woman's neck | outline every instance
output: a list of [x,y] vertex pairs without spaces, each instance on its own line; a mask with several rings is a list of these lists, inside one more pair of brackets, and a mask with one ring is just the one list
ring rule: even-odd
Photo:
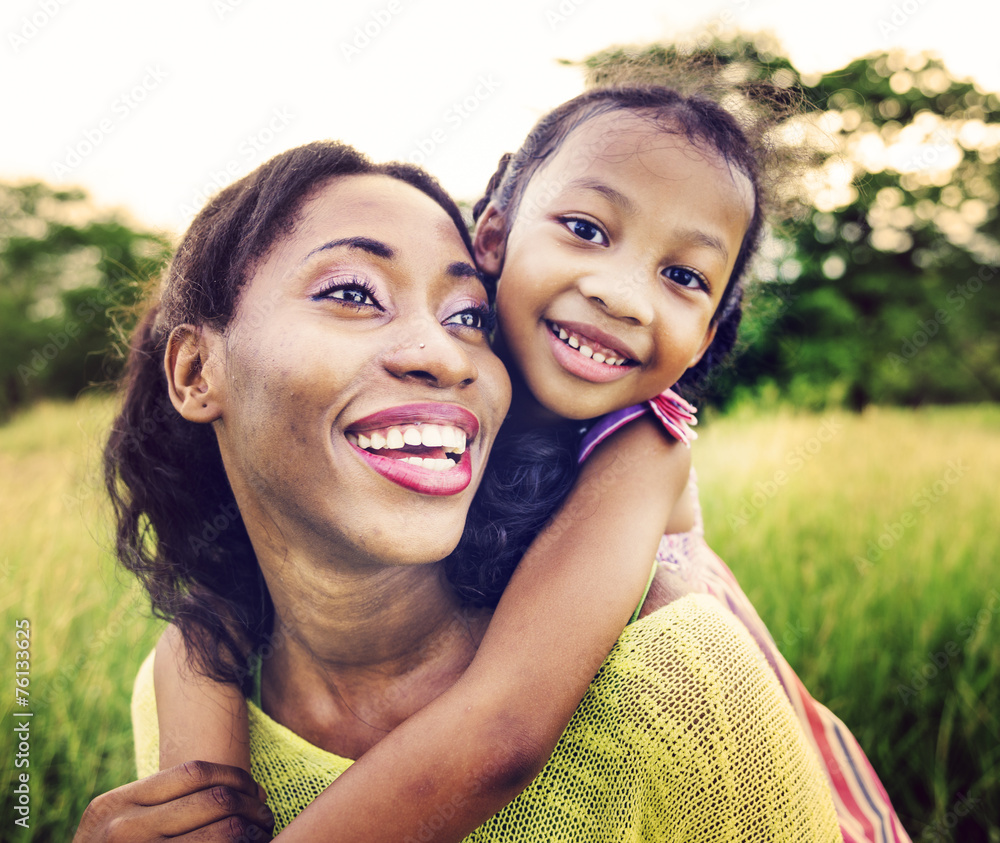
[[262,668],[262,705],[269,715],[312,743],[346,757],[357,757],[397,725],[455,683],[471,662],[489,620],[489,612],[462,607],[444,583],[439,564],[385,568],[346,574],[286,562],[279,570],[300,572],[293,582],[269,575],[268,585],[275,607],[275,643]]

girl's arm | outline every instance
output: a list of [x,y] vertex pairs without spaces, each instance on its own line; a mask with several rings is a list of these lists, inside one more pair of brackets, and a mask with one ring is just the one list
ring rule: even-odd
[[160,769],[165,770],[183,762],[196,760],[238,767],[250,772],[249,730],[246,701],[235,686],[212,681],[192,670],[188,660],[188,652],[178,629],[170,624],[158,642],[154,662],[154,682],[159,733]]
[[690,450],[666,437],[656,421],[647,416],[631,423],[601,444],[583,466],[578,480],[555,517],[538,536],[513,574],[472,665],[455,685],[392,732],[359,759],[278,836],[291,841],[394,841],[423,839],[432,831],[435,843],[458,841],[514,799],[543,767],[592,680],[638,604],[649,579],[659,540],[689,479]]

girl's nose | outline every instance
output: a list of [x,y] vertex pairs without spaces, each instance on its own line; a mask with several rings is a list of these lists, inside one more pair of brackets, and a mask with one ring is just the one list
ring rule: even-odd
[[643,273],[637,271],[630,273],[609,272],[588,274],[580,283],[580,290],[582,294],[612,316],[641,326],[648,326],[653,318],[654,314],[648,283]]
[[400,336],[398,342],[384,354],[384,366],[389,373],[400,379],[417,379],[437,388],[447,388],[457,386],[468,386],[478,378],[478,370],[469,348],[456,338],[443,326],[433,318],[410,319],[406,325],[400,325]]

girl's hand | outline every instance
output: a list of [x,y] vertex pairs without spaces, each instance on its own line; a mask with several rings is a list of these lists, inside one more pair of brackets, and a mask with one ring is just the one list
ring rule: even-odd
[[96,797],[87,808],[72,843],[152,843],[169,839],[205,843],[212,841],[271,841],[274,819],[265,802],[266,794],[245,770],[232,766],[191,760]]

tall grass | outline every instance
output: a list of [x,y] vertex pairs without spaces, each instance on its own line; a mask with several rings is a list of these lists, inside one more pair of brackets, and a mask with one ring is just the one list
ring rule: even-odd
[[[862,743],[915,840],[1000,841],[1000,544],[994,487],[1000,472],[1000,407],[821,415],[736,415],[710,420],[695,448],[709,541],[734,571],[806,685],[848,724]],[[12,710],[33,712],[30,755],[31,829],[14,826],[15,736],[9,727],[0,731],[3,767],[0,839],[68,840],[90,798],[134,777],[128,702],[135,670],[159,634],[137,587],[111,560],[108,517],[99,482],[99,443],[111,414],[107,401],[87,398],[72,405],[43,404],[0,429],[0,602],[3,620],[0,654],[13,680],[15,619],[29,619],[32,633],[30,707],[16,707],[12,680],[0,699],[4,724],[13,724]]]
[[905,410],[872,409],[861,415],[731,415],[710,425],[695,447],[709,542],[728,563],[808,689],[851,727],[883,781],[907,829],[917,840],[1000,841],[1000,542],[996,480],[1000,475],[1000,406]]

